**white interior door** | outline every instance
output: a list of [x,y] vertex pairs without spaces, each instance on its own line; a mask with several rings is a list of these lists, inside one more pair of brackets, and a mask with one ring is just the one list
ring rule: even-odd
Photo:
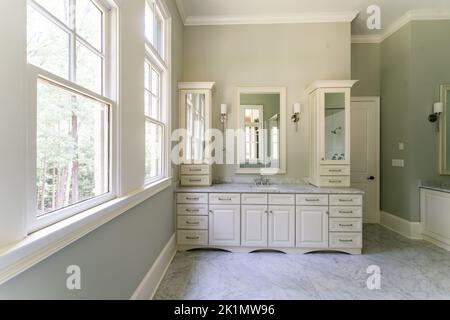
[[380,219],[380,119],[380,104],[379,97],[355,97],[351,99],[351,186],[365,191],[363,219],[364,223],[379,223]]

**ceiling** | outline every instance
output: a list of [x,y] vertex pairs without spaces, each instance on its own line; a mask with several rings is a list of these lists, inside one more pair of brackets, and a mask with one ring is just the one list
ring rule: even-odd
[[[411,12],[419,13],[422,18],[427,17],[443,17],[450,18],[450,0],[327,0],[176,0],[181,15],[187,25],[241,24],[246,23],[262,23],[303,22],[350,21],[356,16],[352,23],[352,35],[381,35],[404,19]],[[376,4],[381,8],[382,30],[369,30],[366,26],[367,15],[366,11],[368,6]]]

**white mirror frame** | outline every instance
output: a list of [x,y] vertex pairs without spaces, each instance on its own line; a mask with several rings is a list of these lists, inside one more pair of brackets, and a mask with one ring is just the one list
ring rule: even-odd
[[286,94],[287,90],[286,87],[238,87],[237,92],[237,102],[236,106],[237,122],[237,129],[240,129],[241,120],[240,118],[241,94],[280,94],[280,164],[280,168],[240,168],[239,155],[238,147],[236,147],[236,174],[270,175],[275,175],[286,174],[286,139],[287,111]]
[[440,130],[439,135],[439,175],[450,175],[450,168],[446,168],[447,160],[447,131],[449,128],[447,128],[447,121],[446,123],[447,114],[450,110],[448,108],[450,101],[447,101],[447,96],[450,89],[450,84],[445,85],[441,85],[440,92],[441,97],[441,101],[444,106],[443,112],[439,118],[439,126]]

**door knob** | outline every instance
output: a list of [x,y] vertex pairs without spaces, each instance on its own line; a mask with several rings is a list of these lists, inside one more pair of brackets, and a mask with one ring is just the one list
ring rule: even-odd
[[369,178],[368,176],[368,180],[372,180],[371,181],[375,180],[375,177],[374,176],[370,176]]

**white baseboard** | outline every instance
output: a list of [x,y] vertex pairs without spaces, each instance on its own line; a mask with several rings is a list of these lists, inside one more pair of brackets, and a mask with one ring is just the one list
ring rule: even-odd
[[419,240],[423,239],[422,234],[422,228],[420,222],[411,222],[388,213],[381,210],[380,215],[380,224],[385,227],[410,239]]
[[130,300],[152,300],[165,274],[177,251],[176,244],[176,235],[174,234],[163,249],[154,263],[136,290]]

